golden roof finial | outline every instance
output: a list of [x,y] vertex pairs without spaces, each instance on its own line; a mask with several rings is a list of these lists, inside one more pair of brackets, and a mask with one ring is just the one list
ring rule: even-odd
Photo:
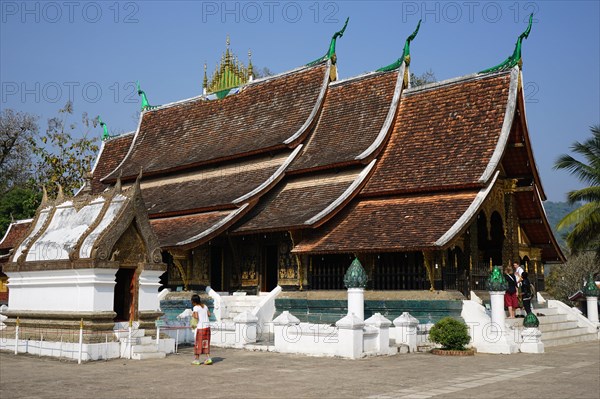
[[203,85],[203,89],[207,89],[208,85],[207,70],[207,64],[205,61],[204,66],[204,72]]

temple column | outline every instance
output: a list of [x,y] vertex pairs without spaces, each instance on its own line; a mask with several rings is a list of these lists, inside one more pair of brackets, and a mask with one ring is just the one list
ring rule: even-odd
[[505,237],[502,250],[503,263],[506,264],[511,260],[514,262],[519,262],[519,234],[518,230],[519,226],[516,213],[515,198],[514,194],[516,189],[516,179],[509,179],[504,181],[504,208],[505,212],[504,217],[504,225]]

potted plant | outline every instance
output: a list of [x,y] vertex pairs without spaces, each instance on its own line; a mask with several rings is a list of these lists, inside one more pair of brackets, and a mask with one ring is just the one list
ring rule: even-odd
[[446,317],[438,321],[431,329],[429,333],[429,339],[433,342],[441,345],[442,349],[433,349],[432,353],[440,355],[468,356],[474,354],[474,350],[464,348],[470,341],[470,337],[467,325],[464,323],[450,317]]

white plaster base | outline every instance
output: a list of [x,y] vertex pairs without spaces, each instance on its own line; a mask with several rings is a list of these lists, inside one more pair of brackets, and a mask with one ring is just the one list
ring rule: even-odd
[[364,320],[364,288],[348,288],[348,315],[353,314],[361,320]]
[[[79,352],[79,344],[75,343],[48,341],[24,340],[18,340],[18,353],[27,353],[33,355],[63,358],[74,360],[78,360]],[[82,361],[104,360],[120,358],[120,342],[110,342],[106,343],[82,344]],[[14,353],[15,349],[15,338],[9,339],[3,338],[0,342],[0,350],[7,350]]]
[[591,322],[597,326],[600,325],[599,321],[598,310],[598,297],[596,296],[588,296],[590,297],[586,297],[587,307],[587,317],[590,321]]
[[114,290],[116,269],[73,269],[69,270],[61,270],[26,272],[7,272],[9,279],[8,285],[10,290],[9,301],[9,310],[14,311],[24,310],[35,311],[112,311],[114,302]]
[[519,348],[521,352],[526,353],[544,353],[544,345],[541,341],[541,336],[542,334],[539,329],[535,328],[524,328],[521,333],[522,341]]

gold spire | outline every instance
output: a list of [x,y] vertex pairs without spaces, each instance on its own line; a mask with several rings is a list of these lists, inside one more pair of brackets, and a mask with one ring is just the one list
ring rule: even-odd
[[210,80],[207,79],[206,72],[206,64],[205,67],[204,87],[207,93],[215,93],[222,92],[224,97],[226,95],[226,91],[233,88],[238,87],[248,82],[252,73],[251,61],[249,59],[249,66],[248,68],[229,50],[230,42],[229,34],[227,35],[226,42],[226,51],[222,54],[220,62],[215,68],[215,70]]
[[252,54],[250,48],[248,51],[248,80],[251,81],[252,81],[254,77],[253,72],[253,66],[251,58]]

